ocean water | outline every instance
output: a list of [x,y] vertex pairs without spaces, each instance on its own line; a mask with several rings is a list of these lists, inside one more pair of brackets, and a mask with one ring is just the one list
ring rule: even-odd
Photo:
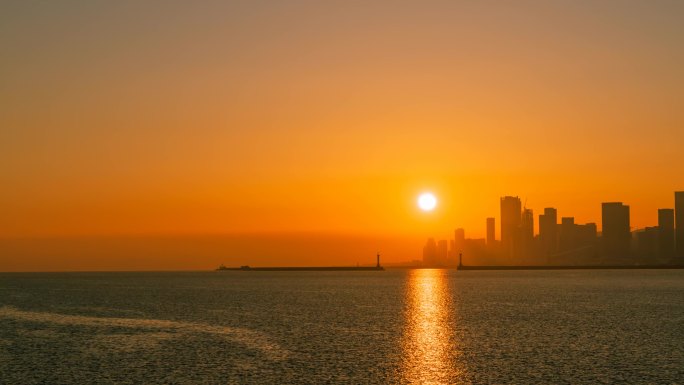
[[283,384],[287,383],[414,384],[684,384],[684,270],[475,271],[431,270],[426,269],[377,272],[239,272],[123,273],[46,273],[0,274],[0,384]]

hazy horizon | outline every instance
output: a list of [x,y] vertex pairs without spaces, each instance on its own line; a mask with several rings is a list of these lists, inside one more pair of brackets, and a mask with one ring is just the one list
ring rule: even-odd
[[222,264],[229,266],[333,266],[374,265],[376,253],[381,252],[383,264],[392,264],[410,262],[421,259],[420,249],[424,240],[416,238],[386,237],[304,233],[276,234],[247,234],[100,236],[77,237],[26,238],[0,239],[0,254],[12,258],[0,258],[0,271],[12,272],[47,271],[129,271],[200,270],[212,270]]

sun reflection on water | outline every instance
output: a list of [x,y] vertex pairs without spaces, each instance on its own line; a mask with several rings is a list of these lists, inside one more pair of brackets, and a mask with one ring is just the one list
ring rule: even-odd
[[406,292],[405,328],[402,346],[403,354],[402,376],[405,383],[436,384],[449,384],[460,383],[463,374],[463,370],[458,361],[459,347],[455,338],[453,312],[451,297],[449,290],[447,271],[435,269],[410,270]]

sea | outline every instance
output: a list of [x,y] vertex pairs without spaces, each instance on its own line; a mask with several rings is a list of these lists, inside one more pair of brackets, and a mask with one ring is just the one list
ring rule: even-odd
[[57,273],[0,273],[0,384],[684,384],[684,270],[460,271],[435,269],[389,269],[385,271],[334,272],[256,271]]

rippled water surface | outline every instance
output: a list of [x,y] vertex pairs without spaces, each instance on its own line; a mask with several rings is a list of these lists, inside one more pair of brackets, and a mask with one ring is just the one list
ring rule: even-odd
[[628,270],[604,271],[505,271],[389,270],[385,272],[239,272],[135,273],[62,273],[0,274],[0,384],[128,383],[227,384],[307,383],[544,384],[648,383],[655,384],[684,384],[684,271]]

